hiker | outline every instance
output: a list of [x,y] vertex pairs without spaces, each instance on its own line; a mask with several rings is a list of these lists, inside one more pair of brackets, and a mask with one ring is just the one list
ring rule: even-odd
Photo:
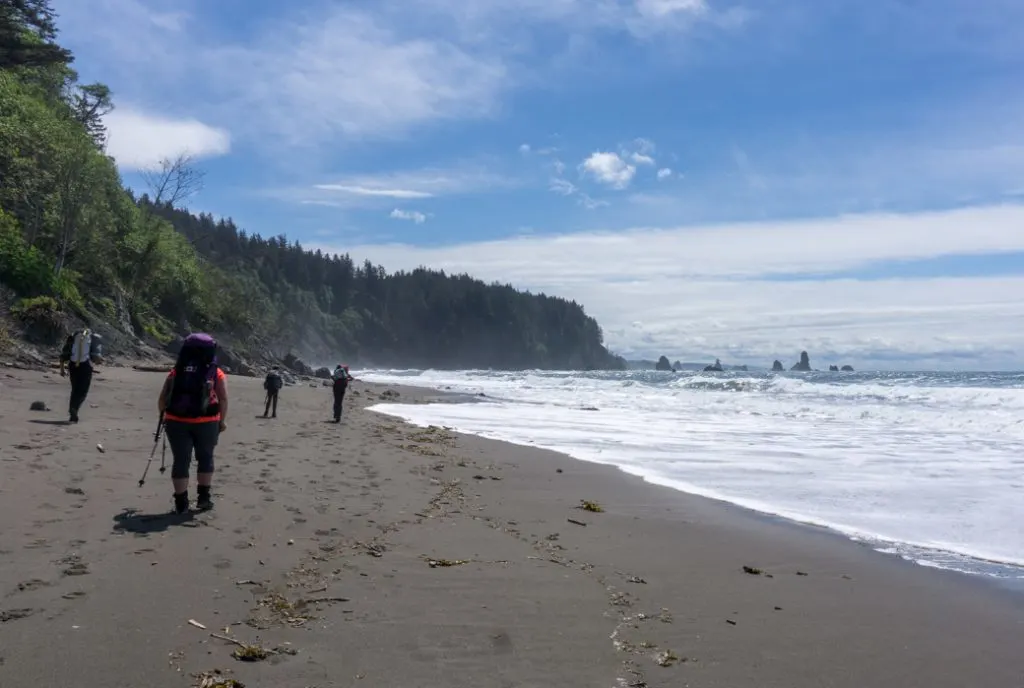
[[211,488],[214,470],[214,450],[219,440],[219,434],[225,430],[228,407],[228,398],[225,373],[218,367],[216,353],[217,343],[209,334],[193,333],[184,340],[175,365],[165,381],[158,402],[158,408],[164,420],[165,434],[173,454],[172,477],[175,511],[180,514],[187,512],[189,505],[188,493],[189,471],[193,450],[197,463],[197,508],[202,511],[212,509]]
[[266,418],[272,409],[273,413],[272,417],[276,419],[276,410],[278,398],[278,394],[284,383],[280,373],[280,367],[275,365],[267,375],[264,384],[264,388],[267,393],[265,411],[262,417]]
[[332,372],[333,390],[333,396],[334,402],[333,406],[334,420],[335,423],[340,423],[343,401],[349,382],[355,380],[350,374],[347,366],[338,363],[336,369]]
[[79,423],[79,411],[89,392],[93,371],[93,364],[103,364],[101,336],[93,332],[87,327],[70,333],[64,344],[60,357],[60,375],[64,377],[69,374],[71,386],[69,406],[69,419],[71,423]]

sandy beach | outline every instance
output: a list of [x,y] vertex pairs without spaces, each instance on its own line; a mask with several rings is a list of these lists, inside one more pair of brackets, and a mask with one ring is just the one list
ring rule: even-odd
[[[263,419],[261,379],[229,377],[232,412],[218,448],[213,512],[173,517],[169,473],[161,475],[159,447],[143,487],[138,484],[153,445],[160,374],[105,366],[98,370],[79,425],[65,424],[68,384],[55,373],[0,369],[0,687],[188,688],[231,678],[248,688],[409,687],[831,687],[900,686],[1007,688],[1024,686],[1024,595],[964,576],[916,566],[818,530],[762,518],[726,505],[651,485],[613,469],[535,450],[406,424],[365,408],[382,401],[422,403],[441,394],[354,382],[341,425],[330,424],[330,393],[318,380],[284,388],[276,420]],[[30,411],[33,401],[44,401],[51,411]],[[600,512],[578,508],[591,501]]]

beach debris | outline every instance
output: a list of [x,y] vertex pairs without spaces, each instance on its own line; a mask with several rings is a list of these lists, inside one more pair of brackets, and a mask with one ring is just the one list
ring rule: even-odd
[[286,544],[290,546],[295,544],[295,543],[294,539],[289,539]]
[[681,661],[679,656],[675,654],[672,650],[666,650],[655,655],[655,662],[662,667],[669,667],[678,662]]
[[47,406],[44,401],[33,401],[30,405],[30,411],[37,411],[44,412],[50,410]]
[[224,676],[222,670],[216,669],[212,671],[192,675],[197,680],[193,688],[245,688],[245,684],[235,679]]
[[64,491],[66,494],[79,495],[84,495],[84,491],[80,488],[76,487],[66,487]]
[[271,619],[252,617],[247,621],[248,625],[258,628],[263,627],[274,621],[294,627],[301,626],[309,620],[309,616],[299,613],[300,604],[292,604],[282,595],[278,593],[270,593],[258,601],[258,607],[269,610],[275,618]]
[[580,526],[586,526],[588,525],[584,522],[580,521],[570,518],[566,520],[570,523]]
[[646,580],[638,576],[630,576],[627,578],[627,582],[639,584],[646,584],[647,582]]
[[797,571],[796,574],[798,576],[808,576],[809,574],[805,572],[801,571]]
[[210,636],[222,640],[229,642],[238,647],[232,652],[232,656],[239,661],[261,661],[266,659],[272,655],[285,654],[294,655],[298,652],[288,647],[282,647],[271,649],[263,647],[257,644],[246,643],[242,641],[217,633],[210,633]]
[[188,624],[200,629],[205,630],[206,630],[207,627],[201,623],[194,619],[189,619]]
[[780,611],[784,609],[780,606],[775,606],[774,609],[776,611]]
[[260,585],[261,583],[257,581],[249,579],[245,579],[241,580],[235,581],[235,585],[239,586],[250,585]]
[[730,619],[726,619],[726,623],[731,625],[736,626],[737,624],[738,623],[734,620]]
[[556,468],[556,473],[562,473],[564,472],[563,469],[559,468],[557,470]]
[[385,546],[375,543],[368,543],[358,542],[353,546],[362,548],[365,552],[371,556],[379,558],[383,556],[383,554],[386,550]]
[[105,449],[101,443],[97,443],[96,447],[99,452],[101,453],[105,453]]
[[469,560],[463,560],[435,559],[424,556],[423,557],[431,568],[444,567],[452,567],[470,563]]
[[763,570],[759,568],[744,565],[742,568],[743,571],[748,574],[757,576],[765,574]]
[[580,500],[580,504],[576,508],[586,511],[595,513],[599,513],[604,512],[604,508],[598,503],[593,501],[587,500]]

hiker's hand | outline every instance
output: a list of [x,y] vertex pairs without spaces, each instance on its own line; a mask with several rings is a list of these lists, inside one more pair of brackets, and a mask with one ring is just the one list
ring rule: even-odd
[[227,427],[226,422],[222,420],[222,421],[219,422],[219,431],[222,432],[226,431]]

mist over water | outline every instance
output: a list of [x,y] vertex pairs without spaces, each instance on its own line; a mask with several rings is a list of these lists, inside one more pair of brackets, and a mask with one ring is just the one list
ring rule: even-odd
[[966,572],[1024,580],[1024,380],[1024,373],[763,373],[559,372],[419,371],[377,370],[360,373],[361,379],[487,395],[474,404],[380,405],[373,409],[421,424],[445,425],[463,432],[555,450],[582,459],[616,466],[653,482],[803,522],[827,526],[878,548],[929,565]]

